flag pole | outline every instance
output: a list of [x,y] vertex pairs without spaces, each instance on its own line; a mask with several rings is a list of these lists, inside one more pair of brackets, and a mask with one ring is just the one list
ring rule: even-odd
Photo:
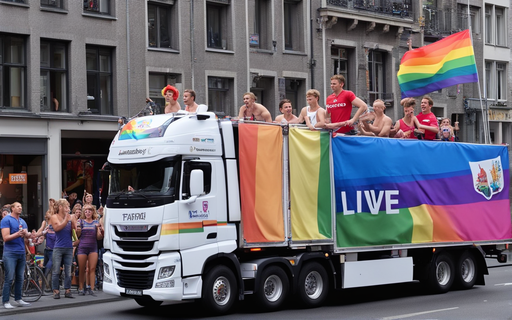
[[[485,98],[486,102],[486,107],[484,111],[484,109],[482,100],[482,96],[480,84],[480,78],[478,75],[478,68],[477,70],[477,78],[478,80],[477,85],[479,94],[479,98],[482,115],[482,119],[484,135],[484,143],[486,144],[490,144],[489,124],[487,108],[487,94]],[[470,8],[469,0],[467,2],[467,14],[469,31],[471,42],[474,51],[472,32],[472,30]]]

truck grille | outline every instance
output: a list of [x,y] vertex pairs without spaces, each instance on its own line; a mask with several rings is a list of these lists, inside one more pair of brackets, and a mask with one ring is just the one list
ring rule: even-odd
[[127,252],[138,252],[151,251],[153,248],[155,242],[153,241],[116,241],[116,244],[122,249]]
[[116,271],[118,282],[117,284],[121,287],[125,288],[136,289],[151,289],[152,287],[155,271],[138,271],[124,270],[116,269]]
[[157,234],[158,229],[157,225],[151,227],[148,231],[142,232],[128,232],[120,231],[115,227],[114,226],[114,231],[116,235],[120,238],[125,239],[135,238],[139,239],[144,238],[146,239],[153,236]]

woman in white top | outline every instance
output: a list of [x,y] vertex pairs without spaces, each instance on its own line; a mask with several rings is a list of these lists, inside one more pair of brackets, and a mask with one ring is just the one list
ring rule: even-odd
[[306,97],[308,105],[301,110],[299,117],[299,123],[305,122],[308,127],[312,130],[320,129],[325,127],[325,119],[326,111],[318,103],[320,95],[319,91],[315,89],[311,89],[306,92]]

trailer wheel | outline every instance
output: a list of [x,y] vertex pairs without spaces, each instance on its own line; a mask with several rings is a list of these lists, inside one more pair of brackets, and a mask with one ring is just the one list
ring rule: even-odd
[[162,303],[162,301],[157,301],[150,299],[136,298],[135,300],[137,303],[138,304],[143,307],[157,307],[161,305]]
[[322,305],[326,298],[329,290],[328,275],[324,268],[318,262],[310,262],[305,265],[300,272],[298,280],[298,297],[305,307],[317,307]]
[[263,270],[255,297],[258,304],[266,311],[271,311],[279,309],[287,299],[289,288],[289,280],[287,275],[282,268],[275,266],[271,266]]
[[458,288],[465,289],[469,289],[473,287],[476,282],[478,273],[478,265],[474,255],[471,251],[467,250],[462,253],[457,262],[455,277],[455,282]]
[[203,282],[202,299],[202,304],[210,313],[218,315],[227,313],[231,308],[235,302],[235,298],[237,295],[237,285],[235,277],[232,271],[227,267],[223,265],[218,265],[211,269],[206,275]]
[[445,252],[435,255],[430,266],[429,271],[429,277],[428,283],[430,290],[434,293],[445,293],[450,290],[453,284],[454,280],[454,266],[453,259],[451,255]]

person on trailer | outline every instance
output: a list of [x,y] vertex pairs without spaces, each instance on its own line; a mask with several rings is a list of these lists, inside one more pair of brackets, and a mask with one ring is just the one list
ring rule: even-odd
[[162,95],[165,99],[166,103],[165,108],[165,113],[175,113],[181,110],[181,107],[177,100],[179,97],[179,93],[178,89],[173,86],[169,85],[168,85],[162,89]]
[[284,99],[280,101],[279,105],[279,109],[282,114],[277,116],[274,121],[275,123],[290,124],[294,124],[299,123],[298,121],[298,117],[293,114],[292,111],[293,110],[291,101],[288,99]]
[[198,105],[195,101],[196,97],[196,94],[194,90],[190,89],[185,89],[183,95],[183,101],[185,105],[185,111],[192,113],[194,113],[198,112]]
[[386,108],[383,100],[378,99],[373,102],[373,108],[374,112],[367,113],[363,115],[359,118],[359,122],[358,127],[360,131],[361,135],[370,136],[389,137],[392,124],[392,119],[384,113]]
[[22,205],[18,202],[14,202],[11,206],[11,213],[1,220],[1,230],[4,243],[4,249],[2,258],[3,262],[5,278],[2,294],[2,301],[4,308],[9,309],[16,308],[9,301],[12,282],[15,277],[14,292],[16,305],[23,307],[32,305],[22,300],[22,286],[24,279],[24,274],[26,262],[25,239],[29,238],[32,234],[27,231],[28,226],[25,221],[20,217],[22,210]]
[[239,120],[250,120],[257,121],[272,122],[272,118],[270,112],[262,104],[256,103],[257,98],[254,93],[250,92],[246,92],[243,96],[244,105],[241,106],[239,110]]
[[320,129],[325,127],[325,110],[318,103],[320,96],[319,91],[315,89],[311,89],[306,92],[306,98],[308,106],[302,108],[299,118],[298,122],[301,123],[305,121],[306,125],[312,130]]
[[[357,98],[353,92],[348,90],[344,90],[345,80],[344,75],[334,75],[331,79],[331,88],[333,93],[327,97],[326,101],[327,119],[327,123],[325,127],[328,129],[335,130],[335,133],[350,133],[353,129],[353,125],[367,109],[367,105],[359,98]],[[359,108],[351,119],[352,106],[354,106]]]
[[431,110],[434,103],[432,99],[428,95],[424,95],[422,99],[420,105],[422,112],[416,116],[418,121],[421,126],[418,128],[422,134],[424,140],[435,140],[436,136],[439,131],[438,121],[435,115]]

